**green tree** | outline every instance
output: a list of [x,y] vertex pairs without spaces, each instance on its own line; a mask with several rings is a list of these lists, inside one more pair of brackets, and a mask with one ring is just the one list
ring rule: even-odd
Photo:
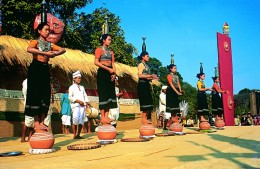
[[188,102],[189,106],[188,116],[196,117],[194,116],[196,116],[197,106],[197,89],[189,84],[190,83],[184,82],[183,81],[182,85],[181,85],[184,92],[182,96],[181,95],[180,100]]
[[136,48],[131,44],[126,42],[124,36],[124,32],[120,26],[119,27],[120,19],[120,18],[105,8],[100,8],[95,10],[92,14],[87,14],[83,13],[79,14],[79,17],[77,21],[78,23],[78,27],[74,28],[77,33],[78,31],[81,36],[82,42],[79,42],[78,47],[80,49],[86,52],[93,53],[97,47],[101,45],[100,40],[100,38],[102,34],[102,25],[104,24],[106,15],[108,18],[109,30],[109,34],[111,34],[112,38],[112,43],[110,47],[114,52],[116,61],[122,63],[133,66],[135,66],[135,61],[132,54],[136,54]]
[[250,102],[249,95],[251,91],[250,89],[245,88],[241,90],[240,90],[238,94],[234,95],[234,103],[235,111],[235,115],[243,115],[241,114],[245,113],[249,112],[250,108]]
[[[2,34],[10,35],[16,37],[28,39],[34,38],[33,26],[33,22],[35,18],[35,15],[41,12],[41,4],[42,0],[33,0],[35,1],[27,0],[2,0],[2,4],[1,8],[2,12],[3,26],[2,25],[3,32]],[[52,13],[66,23],[66,25],[77,16],[75,10],[83,7],[87,4],[92,2],[92,0],[47,0],[48,11]]]

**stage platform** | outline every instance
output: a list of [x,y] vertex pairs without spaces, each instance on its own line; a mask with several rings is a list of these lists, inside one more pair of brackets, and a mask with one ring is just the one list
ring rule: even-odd
[[[29,153],[30,146],[28,142],[21,143],[19,137],[0,138],[0,153],[14,151],[21,151],[24,153],[18,156],[0,157],[0,168],[3,169],[54,169],[85,169],[89,168],[102,169],[129,169],[186,169],[239,169],[260,168],[260,126],[228,126],[223,130],[217,130],[217,132],[200,134],[188,134],[189,132],[193,133],[197,128],[184,128],[185,135],[161,137],[156,137],[147,142],[121,142],[121,138],[130,138],[139,137],[139,129],[125,130],[118,131],[117,139],[117,143],[106,145],[102,145],[100,148],[88,150],[68,150],[67,146],[80,143],[94,143],[98,140],[96,133],[86,134],[81,134],[85,139],[77,140],[73,140],[72,135],[56,134],[54,148],[57,152],[46,154],[34,155]],[[156,129],[156,133],[161,133],[162,129]]]

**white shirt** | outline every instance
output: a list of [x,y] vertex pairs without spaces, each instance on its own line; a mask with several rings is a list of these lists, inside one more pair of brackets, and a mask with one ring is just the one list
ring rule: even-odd
[[75,84],[74,84],[70,86],[69,89],[69,99],[71,103],[71,108],[77,107],[81,105],[79,103],[75,103],[76,100],[79,100],[85,103],[88,102],[89,102],[87,95],[85,91],[85,88],[83,86]]
[[[116,95],[119,94],[119,88],[115,86],[115,93]],[[119,101],[118,97],[116,97],[117,101],[117,105],[119,106]]]
[[159,108],[160,112],[166,112],[166,94],[162,92],[161,93],[159,97],[160,98],[159,101]]
[[187,125],[194,125],[194,120],[192,119],[188,119],[187,121]]
[[25,79],[22,84],[22,90],[24,97],[25,98],[26,98],[27,90],[27,79]]

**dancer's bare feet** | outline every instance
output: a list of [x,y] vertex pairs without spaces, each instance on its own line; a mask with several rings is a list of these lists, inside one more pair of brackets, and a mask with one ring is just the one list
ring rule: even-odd
[[142,120],[142,124],[148,125],[146,124],[152,124],[152,122],[148,120],[144,119]]
[[47,131],[48,130],[48,126],[47,126],[42,123],[38,124],[40,123],[35,123],[35,128],[34,129],[35,131],[40,130]]
[[23,140],[22,138],[21,143],[25,142],[29,142],[27,141],[24,139]]
[[180,120],[178,116],[177,115],[172,117],[171,118],[172,123],[179,124],[181,120]]
[[206,120],[202,115],[200,118],[200,122],[208,122],[207,118]]
[[215,120],[221,120],[222,118],[218,116],[217,117],[216,115]]
[[100,118],[102,119],[100,120],[102,124],[109,124],[113,121],[111,119],[107,117],[102,117],[104,118]]

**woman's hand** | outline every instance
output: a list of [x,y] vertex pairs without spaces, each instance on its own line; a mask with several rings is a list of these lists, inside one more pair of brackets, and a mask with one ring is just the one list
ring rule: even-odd
[[57,56],[57,51],[47,51],[49,52],[45,52],[45,55],[49,58],[55,58],[53,57]]
[[113,73],[111,76],[111,81],[114,81],[116,77],[115,73],[114,75]]
[[152,74],[152,79],[154,80],[158,80],[159,78],[156,74]]

